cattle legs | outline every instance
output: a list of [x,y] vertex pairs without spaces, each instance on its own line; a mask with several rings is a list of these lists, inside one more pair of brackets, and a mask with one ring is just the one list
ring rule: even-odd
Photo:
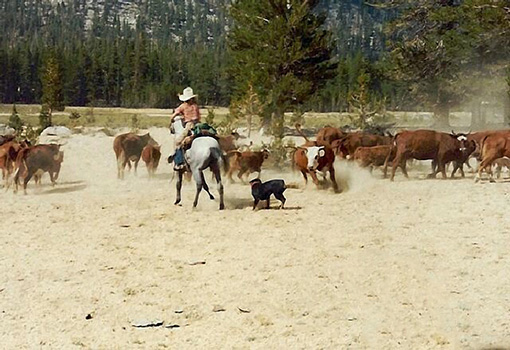
[[451,174],[451,178],[454,178],[454,176],[457,170],[459,170],[462,178],[465,178],[465,173],[463,169],[463,165],[464,163],[459,161],[455,161],[453,170]]
[[118,175],[118,179],[124,179],[124,169],[126,164],[125,161],[125,155],[123,151],[122,151],[118,157],[117,159]]
[[[403,159],[402,155],[397,153],[393,162],[392,167],[390,178],[390,181],[394,181],[394,178],[397,166],[403,161],[405,162],[405,159]],[[385,167],[386,169],[386,166]]]
[[301,170],[301,172],[303,176],[305,181],[305,185],[307,185],[308,181],[308,179],[307,174],[305,170]]
[[[409,178],[406,167],[407,165],[407,157],[397,151],[397,153],[393,161],[390,178],[390,181],[394,181],[394,177],[396,172],[397,167],[401,166],[400,167],[404,176],[407,178]],[[384,177],[386,177],[386,171],[388,163],[386,160],[385,162]]]
[[[333,187],[335,193],[339,193],[340,191],[338,187],[338,185],[336,181],[335,175],[335,171],[332,165],[330,169],[329,168],[330,177]],[[284,200],[282,204],[282,208],[283,206],[283,204],[285,200]]]
[[477,182],[481,180],[481,176],[483,169],[487,172],[489,176],[489,180],[491,183],[495,182],[494,177],[493,179],[492,165],[493,161],[498,158],[496,157],[485,157],[480,164],[479,167],[477,175],[475,177],[475,182]]

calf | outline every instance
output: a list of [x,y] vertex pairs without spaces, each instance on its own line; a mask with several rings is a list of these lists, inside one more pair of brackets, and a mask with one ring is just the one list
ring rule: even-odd
[[131,169],[131,162],[134,162],[135,174],[137,169],[138,163],[140,159],[143,148],[148,144],[154,145],[155,146],[159,144],[151,137],[149,133],[140,136],[133,133],[127,133],[116,136],[113,146],[117,161],[118,171],[118,179],[124,179],[124,170],[126,165]]
[[332,142],[339,139],[343,138],[346,134],[346,133],[339,129],[334,127],[326,126],[318,131],[316,138],[317,145],[322,146],[327,146],[332,147]]
[[477,147],[477,145],[475,141],[468,138],[466,134],[466,140],[464,140],[463,145],[460,149],[452,153],[454,160],[453,159],[454,167],[451,174],[451,178],[453,178],[457,170],[460,170],[463,179],[465,175],[463,168],[464,163],[469,167],[470,167],[469,163],[469,159],[475,151]]
[[372,172],[374,167],[383,166],[387,157],[390,152],[391,153],[390,158],[392,162],[395,155],[395,150],[389,145],[380,145],[382,146],[364,147],[358,147],[354,153],[353,159],[358,162],[361,167],[370,167],[370,172]]
[[386,136],[377,135],[364,132],[355,132],[353,133],[347,134],[342,138],[336,140],[332,142],[332,146],[335,151],[335,154],[343,158],[352,159],[356,150],[360,147],[370,147],[382,145],[391,145],[392,137]]
[[261,151],[247,151],[243,152],[235,151],[231,151],[227,153],[228,164],[228,168],[227,175],[232,182],[234,182],[232,175],[234,171],[238,171],[238,178],[244,182],[242,177],[245,173],[248,177],[249,173],[258,172],[257,178],[260,178],[261,171],[261,167],[264,161],[264,160],[268,158],[270,152],[265,149]]
[[[466,135],[460,134],[450,134],[428,130],[418,130],[414,131],[404,131],[395,135],[393,147],[397,150],[394,158],[390,180],[393,181],[396,169],[400,165],[404,176],[408,177],[406,169],[406,163],[408,159],[427,160],[432,160],[437,166],[428,177],[435,177],[439,171],[442,173],[443,178],[447,178],[445,167],[448,162],[453,161],[465,156],[467,149],[466,145],[468,141]],[[386,174],[387,166],[389,160],[387,156],[385,163],[384,173]]]
[[269,181],[262,183],[260,179],[257,178],[250,181],[252,191],[252,195],[254,199],[253,210],[255,210],[260,200],[267,200],[266,207],[268,210],[270,207],[270,197],[273,193],[276,199],[280,200],[281,204],[280,208],[283,209],[286,199],[283,195],[283,193],[286,189],[286,186],[284,180],[278,179]]
[[224,136],[218,136],[218,142],[223,153],[227,153],[231,151],[237,150],[237,146],[236,141],[237,140],[241,137],[240,134],[235,131],[233,131],[230,135]]
[[160,148],[159,144],[158,146],[148,144],[143,148],[141,156],[143,161],[145,162],[148,171],[149,177],[150,178],[152,178],[154,174],[157,169],[161,155]]
[[335,157],[333,150],[326,146],[312,146],[310,147],[302,147],[296,148],[293,157],[294,165],[302,174],[306,184],[308,180],[307,174],[310,174],[314,183],[319,187],[319,182],[316,174],[318,171],[324,174],[329,171],[331,181],[335,192],[340,192],[335,178],[335,172],[333,164]]
[[26,193],[26,187],[31,178],[34,177],[36,182],[40,182],[41,175],[45,172],[49,173],[52,184],[54,186],[58,178],[62,161],[63,163],[63,152],[60,151],[60,145],[49,144],[51,145],[38,145],[31,147],[22,149],[18,154],[16,161],[17,170],[14,177],[15,187],[15,192],[17,192],[20,179],[21,177],[23,180],[23,187],[25,195]]

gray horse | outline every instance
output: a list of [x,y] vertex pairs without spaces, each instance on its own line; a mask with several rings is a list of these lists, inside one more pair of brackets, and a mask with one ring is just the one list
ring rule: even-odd
[[[222,153],[218,142],[215,138],[207,136],[203,136],[195,139],[190,148],[185,153],[185,157],[190,167],[191,172],[196,184],[196,193],[193,205],[194,209],[197,205],[200,192],[202,188],[208,193],[211,200],[214,200],[214,196],[210,193],[209,188],[205,180],[203,172],[205,169],[210,168],[217,182],[217,187],[220,197],[220,210],[224,210],[224,191],[220,171],[222,160]],[[176,186],[177,191],[175,205],[181,203],[181,196],[182,180],[185,169],[177,170],[178,176]],[[186,132],[180,119],[176,119],[172,125],[176,135]]]

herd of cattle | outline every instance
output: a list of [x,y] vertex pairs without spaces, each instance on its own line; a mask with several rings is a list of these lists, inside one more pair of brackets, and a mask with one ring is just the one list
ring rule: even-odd
[[47,144],[31,145],[30,142],[25,140],[20,142],[16,141],[12,134],[7,136],[0,136],[0,167],[2,170],[2,176],[5,181],[5,188],[8,189],[11,183],[11,176],[14,172],[15,193],[21,180],[23,181],[23,187],[25,194],[28,183],[32,177],[37,185],[40,183],[43,173],[48,172],[53,186],[55,184],[59,174],[64,155],[60,149],[60,145],[54,144]]
[[[439,172],[446,179],[446,168],[449,163],[453,163],[452,178],[458,169],[464,178],[464,163],[470,168],[469,159],[475,156],[480,162],[475,180],[479,181],[484,170],[488,173],[490,182],[494,181],[492,169],[495,164],[498,168],[498,176],[503,166],[510,167],[510,130],[486,131],[470,133],[447,133],[430,130],[401,131],[395,135],[382,135],[365,132],[345,132],[335,127],[324,127],[317,133],[315,141],[309,140],[302,131],[299,125],[296,125],[297,132],[304,138],[304,144],[297,147],[291,147],[291,157],[293,168],[301,172],[306,183],[309,175],[315,184],[319,186],[318,173],[325,178],[328,171],[334,191],[339,191],[335,176],[334,161],[338,158],[356,161],[361,167],[384,167],[384,177],[387,173],[387,167],[391,166],[390,180],[392,181],[399,166],[404,176],[408,176],[406,167],[408,160],[432,160],[432,171],[429,177],[435,177]],[[0,136],[0,166],[7,190],[14,181],[16,192],[21,181],[25,192],[28,183],[32,177],[38,184],[43,173],[48,172],[53,185],[58,178],[63,156],[59,145],[49,144],[32,145],[27,141],[17,142],[13,136]],[[136,171],[140,159],[144,160],[151,178],[157,169],[161,155],[160,145],[148,134],[140,135],[126,133],[115,137],[113,148],[117,159],[118,178],[122,180],[126,166],[131,170],[132,162]],[[260,151],[242,150],[238,147],[239,134],[235,132],[227,136],[219,136],[218,141],[224,154],[226,175],[232,182],[235,172],[241,181],[251,173],[257,172],[259,178],[263,162],[269,157],[269,151],[265,149]]]

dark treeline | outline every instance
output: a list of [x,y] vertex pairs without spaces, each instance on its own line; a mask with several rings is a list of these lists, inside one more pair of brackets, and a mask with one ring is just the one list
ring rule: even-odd
[[[61,105],[80,106],[173,107],[178,103],[177,93],[190,84],[200,95],[200,104],[228,106],[232,92],[232,79],[228,71],[229,55],[226,46],[226,35],[230,22],[226,0],[205,0],[189,2],[152,0],[136,6],[136,11],[132,11],[133,1],[120,1],[74,0],[65,2],[2,0],[0,6],[3,15],[0,19],[0,103],[39,103],[43,102],[42,80],[50,62],[59,76]],[[382,63],[374,63],[385,49],[382,23],[395,16],[392,11],[383,11],[364,5],[362,0],[337,1],[325,0],[318,9],[328,13],[327,23],[335,36],[336,51],[339,61],[337,77],[328,83],[310,103],[310,108],[319,111],[344,110],[348,108],[348,97],[359,86],[358,79],[361,74],[368,74],[370,87],[375,96],[385,96],[392,107],[402,107],[406,89],[383,77]]]
[[[141,8],[137,18],[131,22],[120,17],[121,1],[106,1],[103,7],[89,1],[75,0],[67,4],[52,5],[46,1],[2,1],[0,49],[0,101],[4,103],[40,103],[42,98],[42,77],[52,56],[60,76],[63,105],[123,106],[136,107],[167,107],[177,104],[177,94],[185,85],[192,85],[201,94],[201,102],[207,104],[224,105],[228,104],[229,86],[225,68],[228,61],[222,31],[226,24],[225,14],[221,12],[215,14],[215,22],[204,21],[198,30],[194,18],[204,18],[207,13],[193,13],[192,9],[207,9],[197,6],[188,8],[165,1],[149,1],[146,6]],[[89,10],[92,6],[95,10],[91,16]],[[187,33],[176,37],[175,32]]]

